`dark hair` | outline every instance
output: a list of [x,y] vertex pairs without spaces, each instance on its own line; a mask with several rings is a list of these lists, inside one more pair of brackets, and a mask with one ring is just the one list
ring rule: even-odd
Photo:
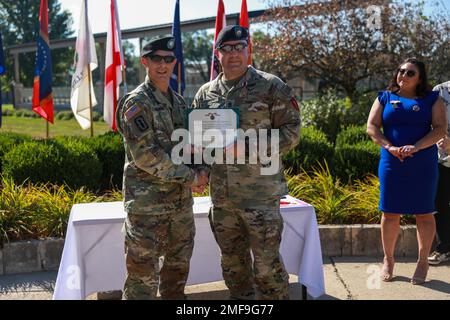
[[415,58],[408,58],[400,64],[396,70],[390,83],[387,88],[388,91],[394,92],[398,92],[400,88],[397,82],[398,73],[402,65],[407,64],[405,63],[410,63],[414,65],[418,68],[419,72],[419,76],[420,82],[416,88],[416,95],[419,97],[425,97],[430,90],[430,87],[428,83],[428,79],[425,64],[421,61]]

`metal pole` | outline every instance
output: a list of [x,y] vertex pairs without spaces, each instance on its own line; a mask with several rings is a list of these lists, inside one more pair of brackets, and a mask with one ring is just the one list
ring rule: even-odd
[[[92,96],[91,87],[93,88],[92,84],[91,73],[90,63],[91,59],[91,51],[89,39],[84,39],[87,43],[87,51],[88,61],[87,65],[88,77],[89,99],[90,121],[90,136],[92,137],[94,136],[93,121],[93,115]],[[88,10],[88,5],[87,0],[84,1],[85,9],[85,26],[86,34],[90,33],[89,32]]]
[[91,127],[90,125],[91,137],[95,136],[94,135],[93,124],[93,110],[92,101],[91,82],[92,82],[91,75],[90,63],[89,61],[87,68],[88,66],[88,72],[89,98],[89,103],[90,117],[90,121]]

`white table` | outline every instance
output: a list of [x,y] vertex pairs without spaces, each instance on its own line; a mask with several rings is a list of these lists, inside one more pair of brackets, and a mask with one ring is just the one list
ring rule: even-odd
[[[53,299],[78,300],[84,299],[92,293],[119,290],[123,290],[126,274],[126,267],[124,251],[124,239],[123,226],[126,216],[122,202],[78,204],[73,206],[70,215],[65,243],[54,292]],[[299,283],[307,287],[309,295],[316,299],[325,293],[322,257],[317,223],[314,208],[308,204],[287,196],[286,201],[293,204],[281,205],[281,212],[284,222],[284,227],[280,249],[283,260],[288,273],[298,275]],[[214,239],[208,220],[208,213],[211,206],[211,201],[209,197],[194,198],[194,212],[196,232],[193,255],[190,264],[190,270],[187,285],[218,281],[223,280],[220,263],[220,251]]]

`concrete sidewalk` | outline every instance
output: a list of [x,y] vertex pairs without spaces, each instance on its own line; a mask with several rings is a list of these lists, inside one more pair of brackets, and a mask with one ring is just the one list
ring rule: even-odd
[[[371,300],[375,299],[388,300],[413,300],[417,299],[436,300],[450,300],[450,262],[436,267],[430,266],[427,281],[423,286],[412,286],[409,281],[415,269],[415,261],[412,259],[398,258],[394,272],[396,276],[392,282],[386,283],[379,281],[379,275],[382,258],[356,257],[324,257],[324,270],[326,290],[327,294],[321,297],[320,300]],[[23,299],[38,300],[44,300],[51,299],[57,274],[56,272],[40,272],[36,273],[4,276],[0,276],[0,300],[19,300]],[[219,300],[228,299],[228,290],[222,281],[213,283],[191,286],[186,289],[189,299],[200,300]],[[296,283],[296,277],[291,276],[290,283],[291,299],[301,299],[301,286]],[[88,299],[97,299],[97,294],[92,294]]]

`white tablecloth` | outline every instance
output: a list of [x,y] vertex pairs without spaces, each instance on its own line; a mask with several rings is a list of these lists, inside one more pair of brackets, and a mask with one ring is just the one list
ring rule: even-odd
[[[73,206],[70,215],[65,243],[56,283],[53,299],[68,299],[80,300],[93,293],[123,289],[126,275],[126,268],[124,252],[124,236],[122,229],[126,214],[123,208],[123,202],[77,204]],[[281,206],[281,212],[284,222],[284,227],[280,249],[281,254],[288,273],[298,275],[300,283],[306,286],[310,295],[315,299],[325,293],[321,248],[316,218],[314,208],[310,205],[288,196],[285,201],[292,203]],[[218,281],[222,280],[220,261],[220,251],[214,239],[207,216],[212,202],[209,197],[194,198],[194,212],[196,231],[194,250],[190,265],[188,285]]]

